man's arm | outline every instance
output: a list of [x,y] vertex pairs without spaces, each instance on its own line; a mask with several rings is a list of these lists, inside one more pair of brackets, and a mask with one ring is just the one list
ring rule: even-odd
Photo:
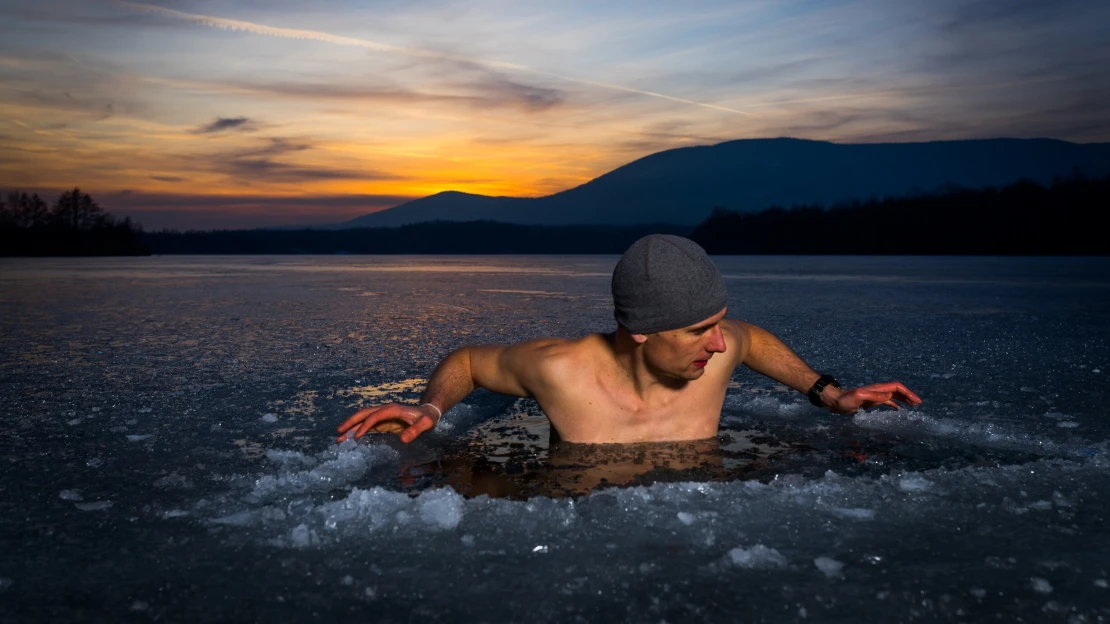
[[[752,324],[735,321],[745,339],[745,352],[740,361],[753,370],[805,394],[809,391],[820,376],[779,339],[769,332]],[[820,396],[822,403],[834,413],[852,413],[861,408],[865,409],[879,405],[887,405],[899,410],[899,401],[911,405],[921,404],[921,399],[900,382],[888,382],[845,390],[829,385],[825,387]]]
[[394,403],[359,410],[338,427],[341,442],[350,435],[357,439],[369,431],[399,433],[402,441],[408,443],[437,424],[442,414],[479,387],[503,394],[525,397],[531,396],[531,389],[538,381],[538,351],[558,341],[546,339],[505,346],[467,346],[452,352],[435,369],[421,397],[419,406]]

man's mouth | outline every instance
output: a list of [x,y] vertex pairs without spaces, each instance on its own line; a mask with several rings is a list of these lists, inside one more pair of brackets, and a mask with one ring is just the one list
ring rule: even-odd
[[706,366],[708,362],[708,358],[704,360],[697,360],[693,362],[694,365],[700,368]]

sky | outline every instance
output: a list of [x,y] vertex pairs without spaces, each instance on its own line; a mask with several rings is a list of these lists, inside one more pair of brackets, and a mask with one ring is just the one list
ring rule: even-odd
[[633,160],[661,150],[740,139],[786,136],[847,143],[924,141],[998,137],[1046,137],[1082,142],[1110,142],[1110,3],[1103,0],[734,0],[730,1],[306,0],[0,0],[0,189],[39,192],[50,202],[64,189],[79,187],[112,214],[138,219],[146,229],[204,229],[335,223],[445,190],[532,198],[572,188]]

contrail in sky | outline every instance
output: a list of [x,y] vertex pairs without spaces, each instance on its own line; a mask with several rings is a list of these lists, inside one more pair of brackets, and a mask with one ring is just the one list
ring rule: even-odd
[[731,108],[618,85],[596,82],[535,69],[521,64],[473,58],[424,49],[388,44],[364,39],[341,36],[319,31],[276,27],[244,21],[183,12],[158,6],[121,0],[116,0],[117,4],[140,11],[159,14],[216,28],[246,32],[283,38],[318,41],[430,59],[470,63],[490,68],[523,72],[551,77],[570,82],[653,97],[726,112],[751,116],[755,114]]

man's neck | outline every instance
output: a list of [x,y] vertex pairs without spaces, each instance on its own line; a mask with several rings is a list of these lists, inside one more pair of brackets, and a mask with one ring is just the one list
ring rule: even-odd
[[652,392],[680,390],[685,387],[690,381],[661,375],[654,371],[644,357],[644,345],[636,341],[626,329],[619,327],[616,331],[606,336],[619,370],[627,379],[630,389],[642,400],[647,401]]

